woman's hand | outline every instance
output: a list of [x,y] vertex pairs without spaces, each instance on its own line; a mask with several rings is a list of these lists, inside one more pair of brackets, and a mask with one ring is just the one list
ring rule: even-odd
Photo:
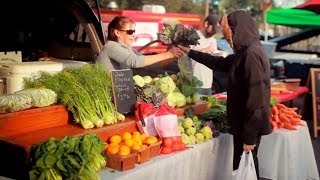
[[190,52],[190,48],[185,47],[180,45],[177,46],[183,51],[188,54]]
[[180,58],[184,53],[185,52],[181,49],[177,47],[174,46],[170,48],[169,51],[171,54],[174,54],[172,55],[176,58]]
[[251,145],[243,144],[243,148],[246,153],[248,153],[255,148],[256,145]]

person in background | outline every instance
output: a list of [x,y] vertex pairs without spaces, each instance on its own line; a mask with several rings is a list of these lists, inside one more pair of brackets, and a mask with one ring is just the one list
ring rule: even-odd
[[218,69],[228,72],[227,103],[227,115],[230,128],[229,132],[233,135],[234,141],[234,149],[233,170],[238,169],[239,164],[241,157],[243,151],[248,152],[252,151],[257,175],[259,178],[259,169],[257,155],[260,140],[262,135],[266,135],[271,133],[271,127],[269,122],[270,110],[270,65],[269,60],[263,49],[259,39],[259,34],[257,26],[252,17],[246,11],[238,10],[222,17],[220,23],[224,36],[233,49],[234,53],[226,57],[216,56],[187,48],[179,45],[180,50],[177,49],[173,52],[176,57],[181,57],[184,52],[188,53],[188,56],[198,62],[203,64],[212,69]]
[[98,56],[95,62],[102,64],[108,70],[128,69],[135,68],[139,68],[151,65],[159,62],[168,60],[169,61],[173,61],[174,57],[170,49],[166,52],[154,55],[145,55],[141,54],[137,51],[131,47],[131,46],[134,41],[135,35],[134,37],[135,29],[135,22],[129,18],[125,16],[117,16],[109,23],[108,28],[107,42]]
[[[197,30],[197,32],[200,38],[198,41],[199,41],[199,45],[193,46],[192,49],[211,54],[212,53],[216,53],[218,52],[217,47],[217,42],[215,38],[212,36],[214,35],[219,31],[218,26],[219,16],[214,14],[211,14],[205,18],[203,27],[201,30]],[[193,60],[192,63],[193,71],[193,75],[203,82],[203,86],[200,88],[198,88],[197,93],[201,95],[208,95],[208,96],[212,95],[213,73],[212,69],[209,68],[202,64],[197,62],[198,61]]]

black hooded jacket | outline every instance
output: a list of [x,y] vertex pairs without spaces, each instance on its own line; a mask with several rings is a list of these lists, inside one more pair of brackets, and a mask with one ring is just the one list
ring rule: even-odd
[[228,17],[228,22],[233,34],[232,38],[234,47],[234,54],[227,56],[226,58],[215,56],[197,51],[190,50],[189,57],[203,64],[212,69],[228,72],[227,103],[227,110],[228,122],[230,126],[230,133],[236,136],[241,136],[245,144],[252,145],[256,143],[256,137],[271,133],[271,127],[269,122],[270,110],[270,63],[260,43],[258,30],[254,21],[249,14],[240,10],[229,14]]

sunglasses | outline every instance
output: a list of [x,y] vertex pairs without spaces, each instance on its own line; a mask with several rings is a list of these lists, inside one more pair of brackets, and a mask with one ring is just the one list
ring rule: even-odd
[[135,30],[120,30],[118,31],[123,31],[127,33],[129,35],[133,35],[131,34],[135,33]]

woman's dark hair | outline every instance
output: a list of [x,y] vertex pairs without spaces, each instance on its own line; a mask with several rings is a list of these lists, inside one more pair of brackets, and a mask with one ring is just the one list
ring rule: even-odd
[[124,16],[117,16],[109,23],[108,27],[108,31],[107,40],[117,41],[118,40],[117,37],[114,32],[116,29],[121,30],[126,23],[131,22],[129,23],[133,23],[135,22],[128,17]]

